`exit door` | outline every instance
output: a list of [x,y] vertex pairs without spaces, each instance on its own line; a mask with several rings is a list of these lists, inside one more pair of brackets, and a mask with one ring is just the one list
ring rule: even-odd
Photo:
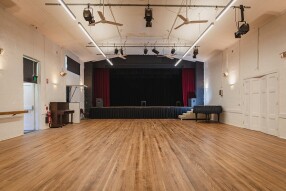
[[24,83],[23,87],[24,91],[24,109],[28,111],[28,113],[24,114],[24,131],[34,131],[35,129],[35,84],[33,83]]

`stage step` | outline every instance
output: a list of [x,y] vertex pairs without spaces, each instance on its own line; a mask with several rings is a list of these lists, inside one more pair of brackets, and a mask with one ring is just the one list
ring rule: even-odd
[[[189,119],[195,119],[195,115],[191,109],[190,111],[185,112],[187,113],[183,113],[183,114],[178,116],[178,118],[182,120]],[[205,119],[205,115],[203,114],[198,114],[198,119]]]

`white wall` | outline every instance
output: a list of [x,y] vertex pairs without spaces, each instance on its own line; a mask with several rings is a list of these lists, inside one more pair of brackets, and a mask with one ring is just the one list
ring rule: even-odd
[[[280,59],[280,53],[286,51],[286,27],[285,23],[286,17],[286,13],[276,18],[270,22],[259,28],[251,28],[250,32],[244,36],[233,45],[229,47],[225,50],[218,53],[206,62],[205,73],[205,104],[218,104],[223,106],[224,112],[222,121],[225,123],[235,125],[239,127],[243,127],[243,109],[242,104],[243,80],[248,78],[260,76],[274,72],[278,72],[279,76],[279,137],[286,138],[286,74],[286,59]],[[223,90],[224,94],[222,97],[218,95],[219,88]],[[223,72],[228,71],[229,75],[228,77],[223,77]]]
[[[49,127],[44,123],[45,112],[46,114],[45,107],[52,101],[65,101],[66,95],[66,84],[67,78],[74,78],[70,76],[62,77],[58,74],[64,66],[65,55],[69,56],[80,63],[81,63],[81,70],[83,70],[83,64],[77,56],[57,45],[44,36],[36,29],[31,26],[27,26],[19,21],[0,7],[0,48],[4,48],[5,54],[0,56],[0,111],[10,111],[23,110],[23,56],[29,56],[39,61],[39,66],[40,70],[39,75],[38,90],[40,98],[39,103],[39,121],[38,125],[39,129],[44,129]],[[14,117],[6,116],[0,118],[0,140],[2,140],[18,136],[23,134],[23,116],[19,115]],[[80,79],[83,79],[83,73],[82,71]],[[45,83],[48,78],[49,84]]]

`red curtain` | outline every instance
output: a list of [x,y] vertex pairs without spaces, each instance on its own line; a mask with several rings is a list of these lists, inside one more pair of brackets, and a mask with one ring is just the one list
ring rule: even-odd
[[95,107],[96,103],[96,98],[101,98],[103,99],[104,107],[106,107],[110,106],[110,84],[109,69],[94,69],[93,74],[93,104]]
[[191,98],[195,97],[195,70],[192,68],[183,68],[182,71],[182,88],[183,102],[184,106],[188,106],[188,99]]

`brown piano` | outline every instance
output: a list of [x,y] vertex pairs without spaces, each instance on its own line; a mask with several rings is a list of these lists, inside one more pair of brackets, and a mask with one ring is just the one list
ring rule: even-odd
[[[65,102],[50,102],[50,107],[52,121],[50,125],[51,128],[61,127],[69,123],[73,123],[73,116],[74,110],[69,110],[69,103]],[[69,121],[69,115],[71,115],[71,121]]]

